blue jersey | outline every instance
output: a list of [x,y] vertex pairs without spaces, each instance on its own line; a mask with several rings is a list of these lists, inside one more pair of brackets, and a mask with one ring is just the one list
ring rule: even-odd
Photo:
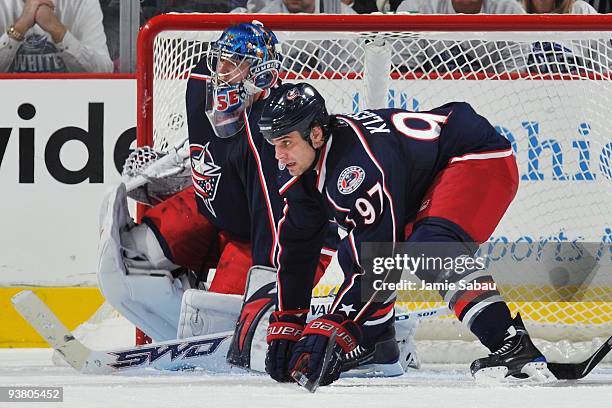
[[[216,227],[229,233],[232,238],[252,244],[252,260],[254,265],[275,266],[277,246],[276,234],[277,222],[281,215],[282,201],[277,191],[275,182],[277,163],[274,157],[273,147],[265,141],[258,129],[257,123],[264,105],[264,99],[254,102],[249,113],[246,125],[238,134],[226,139],[217,137],[205,113],[207,93],[205,84],[211,79],[204,59],[191,72],[186,91],[186,103],[193,182],[199,211]],[[264,96],[268,96],[276,92],[281,92],[282,86],[268,91]],[[330,245],[334,246],[334,238],[330,235]]]
[[[308,218],[318,213],[312,208],[315,202],[323,203],[328,216],[348,233],[338,246],[338,259],[346,279],[340,290],[340,297],[352,294],[350,307],[343,305],[349,318],[363,321],[376,312],[375,308],[361,300],[359,282],[364,271],[362,267],[361,244],[365,242],[404,242],[404,228],[416,218],[427,190],[431,187],[436,176],[448,165],[473,153],[512,154],[509,141],[497,133],[493,126],[466,103],[457,102],[447,104],[427,112],[414,112],[397,109],[368,110],[348,115],[338,115],[332,123],[330,137],[320,151],[313,171],[294,178],[285,170],[279,172],[280,192],[286,200],[284,212],[286,221],[279,230],[281,249],[279,276],[281,303],[285,309],[304,309],[308,304],[296,304],[295,299],[306,300],[305,296],[291,293],[293,273],[289,267],[297,247],[320,247],[321,243],[316,240],[319,236],[309,231],[309,223],[319,224],[322,220],[313,222]],[[306,231],[300,245],[296,245],[300,231]],[[288,242],[291,248],[284,248]]]

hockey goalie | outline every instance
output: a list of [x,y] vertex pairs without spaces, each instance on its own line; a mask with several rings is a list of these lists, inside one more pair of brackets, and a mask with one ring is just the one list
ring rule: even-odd
[[[279,340],[278,333],[268,332],[268,323],[286,319],[276,311],[276,273],[279,255],[277,232],[282,215],[282,200],[273,182],[276,172],[273,148],[262,136],[257,125],[265,100],[283,89],[278,77],[281,60],[275,35],[256,22],[228,27],[211,47],[206,57],[192,70],[187,85],[186,100],[189,141],[181,141],[167,152],[160,152],[148,147],[139,148],[130,155],[124,167],[123,183],[108,193],[101,211],[98,277],[101,290],[109,303],[125,317],[157,342],[234,331],[227,358],[229,364],[260,371],[275,365],[265,357],[271,337]],[[419,366],[411,338],[415,327],[413,318],[397,325],[397,332],[391,331],[358,357],[345,356],[345,370],[389,376],[402,374],[407,366]],[[295,273],[315,267],[317,272],[311,287],[315,286],[329,264],[337,242],[337,225],[327,222],[315,226],[326,242],[318,257],[302,259],[293,266]],[[128,196],[150,207],[138,225],[129,216],[127,200]],[[225,361],[227,355],[207,355],[194,364],[205,368],[219,367],[219,360]],[[312,300],[311,310],[327,310],[332,301],[330,297]],[[314,317],[305,310],[286,315],[304,322]],[[275,342],[285,349],[277,352],[289,355],[293,341]]]

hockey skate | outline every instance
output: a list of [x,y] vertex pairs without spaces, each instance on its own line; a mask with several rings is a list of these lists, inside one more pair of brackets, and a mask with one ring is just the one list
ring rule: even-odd
[[380,335],[376,342],[370,347],[357,346],[353,351],[343,356],[342,367],[343,376],[380,376],[387,377],[398,376],[404,374],[405,369],[400,358],[400,350],[396,339],[394,326],[390,325],[384,333]]
[[521,379],[530,378],[542,381],[555,378],[548,369],[546,359],[533,343],[530,338],[519,314],[513,320],[514,324],[507,329],[506,336],[502,345],[487,357],[478,359],[473,362],[470,367],[471,372],[476,380],[501,379],[512,377]]

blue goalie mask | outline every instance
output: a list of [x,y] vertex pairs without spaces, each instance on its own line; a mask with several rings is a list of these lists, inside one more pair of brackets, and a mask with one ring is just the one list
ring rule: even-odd
[[278,80],[281,63],[281,56],[277,50],[278,42],[275,35],[266,29],[258,22],[239,24],[226,29],[218,40],[211,44],[207,57],[207,65],[213,77],[208,84],[206,113],[218,137],[227,138],[234,136],[244,128],[254,96],[275,85]]

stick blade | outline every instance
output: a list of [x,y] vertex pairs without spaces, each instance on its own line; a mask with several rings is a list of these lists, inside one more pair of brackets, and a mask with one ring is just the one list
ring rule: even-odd
[[327,370],[332,358],[332,356],[336,341],[335,341],[337,334],[337,329],[334,329],[329,338],[327,346],[325,352],[320,374],[316,378],[308,379],[302,372],[296,371],[291,373],[292,378],[301,386],[307,390],[312,393],[316,392],[323,376]]
[[573,364],[571,363],[548,363],[548,368],[555,376],[558,380],[575,380],[583,378],[590,373],[595,366],[612,350],[612,336],[601,345],[599,349],[586,360],[580,363]]
[[13,306],[17,311],[39,334],[51,347],[58,351],[63,358],[75,369],[81,371],[92,351],[84,346],[81,342],[74,338],[71,332],[61,323],[57,317],[48,307],[36,294],[29,290],[24,290],[13,296],[11,300]]

